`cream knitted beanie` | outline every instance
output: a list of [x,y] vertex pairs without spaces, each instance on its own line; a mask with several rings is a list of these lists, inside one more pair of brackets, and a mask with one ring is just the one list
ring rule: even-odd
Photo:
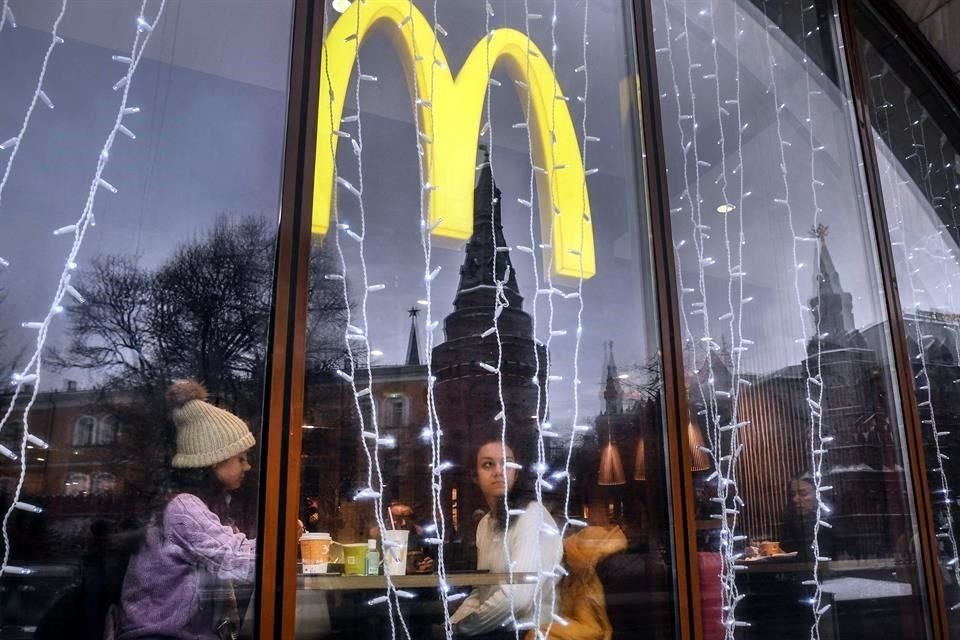
[[167,398],[173,408],[171,414],[177,430],[177,450],[171,465],[176,468],[197,468],[210,466],[228,459],[254,446],[255,439],[246,423],[238,417],[227,411],[207,403],[207,394],[203,385],[191,380],[176,380],[167,391]]

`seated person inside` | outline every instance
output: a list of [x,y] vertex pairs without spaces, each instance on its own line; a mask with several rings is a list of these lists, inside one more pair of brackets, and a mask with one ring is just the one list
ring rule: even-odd
[[[539,578],[531,582],[518,575],[514,583],[476,586],[451,617],[455,635],[490,638],[516,638],[512,621],[537,627],[549,622],[555,587],[554,579],[543,577],[539,572],[551,572],[562,559],[562,542],[555,522],[548,511],[537,503],[526,484],[532,465],[519,457],[529,452],[504,445],[498,432],[479,439],[473,456],[471,474],[473,483],[478,487],[489,511],[480,521],[476,529],[477,569],[497,573],[508,573],[512,562],[514,574],[535,574]],[[533,619],[539,608],[539,620]]]

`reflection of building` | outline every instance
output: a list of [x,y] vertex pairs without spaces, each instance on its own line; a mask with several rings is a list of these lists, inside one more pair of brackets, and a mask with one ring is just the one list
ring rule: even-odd
[[[30,432],[51,445],[46,451],[27,444],[27,474],[23,491],[25,495],[44,496],[78,496],[122,493],[129,465],[124,465],[115,446],[119,436],[118,421],[102,394],[92,391],[40,392],[30,412]],[[2,444],[18,454],[20,448],[21,422],[16,421],[5,425]],[[0,480],[0,491],[8,493],[14,490],[19,469],[17,465],[3,465]],[[18,407],[25,404],[31,394],[29,390],[18,398]],[[14,410],[13,417],[21,412]]]
[[[870,557],[893,548],[901,532],[889,530],[891,514],[902,515],[907,507],[891,427],[887,388],[891,382],[881,362],[885,351],[870,343],[854,324],[851,294],[843,288],[826,243],[825,228],[818,229],[819,255],[813,296],[808,303],[816,335],[807,342],[807,356],[802,362],[756,379],[746,373],[753,383],[740,392],[738,420],[751,422],[740,434],[744,446],[738,476],[739,492],[746,502],[743,526],[748,536],[779,538],[782,514],[788,502],[787,485],[792,476],[814,472],[811,450],[811,422],[807,396],[817,399],[818,386],[809,380],[819,375],[823,382],[821,404],[823,435],[832,437],[823,465],[823,485],[833,486],[826,499],[831,504],[835,556]],[[728,358],[712,352],[712,370],[718,389],[728,389],[731,373]],[[721,419],[729,419],[729,402],[721,402]],[[695,397],[696,385],[691,385],[691,397]],[[701,402],[690,405],[702,409]]]
[[[951,482],[960,477],[960,450],[956,447],[960,436],[960,395],[956,392],[960,381],[960,319],[954,314],[946,314],[930,311],[915,310],[905,313],[904,322],[908,338],[907,347],[917,390],[916,402],[920,411],[925,459],[932,462],[937,459],[932,433],[933,428],[940,433],[940,448],[945,457],[940,459],[940,463]],[[888,351],[888,323],[880,323],[864,329],[864,337],[874,350],[880,353]],[[936,464],[928,464],[930,487],[940,487],[940,479]],[[945,500],[956,505],[955,501],[938,493],[934,497],[935,501]],[[945,511],[939,508],[934,510],[935,517],[945,519]],[[919,357],[922,345],[923,358]]]
[[[30,432],[49,444],[48,450],[27,444],[27,470],[20,500],[44,508],[43,519],[14,518],[10,531],[18,552],[28,549],[39,559],[48,560],[75,553],[64,541],[82,544],[94,520],[112,521],[134,514],[142,504],[138,499],[147,467],[153,463],[142,456],[144,451],[155,453],[154,449],[132,445],[137,438],[136,429],[130,428],[119,417],[128,398],[98,391],[78,390],[71,384],[66,391],[40,392],[29,414]],[[10,497],[15,490],[19,477],[20,463],[0,464],[0,495]],[[5,426],[1,437],[3,446],[19,454],[23,424],[13,420]],[[13,417],[20,415],[32,392],[28,388],[18,398]],[[17,544],[17,538],[29,539],[32,544]],[[6,394],[4,404],[9,404],[10,396]]]
[[[467,244],[453,311],[444,319],[445,341],[437,345],[431,354],[438,416],[443,433],[445,458],[460,466],[461,473],[451,473],[447,489],[456,494],[456,529],[468,522],[474,510],[483,506],[477,497],[470,478],[476,449],[484,438],[499,433],[505,419],[508,426],[508,438],[526,449],[526,458],[534,453],[531,443],[536,436],[538,417],[544,415],[544,394],[536,389],[546,385],[547,355],[545,348],[534,341],[532,319],[525,311],[501,224],[501,193],[494,183],[489,160],[480,171],[474,195],[474,231]],[[498,334],[491,333],[498,295],[503,306],[498,319]],[[500,376],[481,367],[481,363],[495,367],[500,361]],[[498,416],[501,406],[505,408],[503,416]],[[496,281],[504,283],[498,292]]]
[[[362,453],[361,433],[356,419],[355,402],[351,388],[340,379],[330,374],[309,382],[304,413],[302,493],[305,498],[316,502],[320,520],[310,524],[312,530],[337,531],[344,541],[365,541],[373,519],[368,502],[353,502],[352,498],[357,490],[370,484],[367,478],[367,462]],[[400,365],[374,366],[371,371],[375,383],[373,396],[377,409],[378,425],[383,436],[394,436],[396,447],[381,450],[380,457],[385,486],[385,501],[399,500],[414,507],[417,517],[428,518],[431,501],[426,471],[430,460],[429,445],[417,439],[426,420],[426,387],[427,367],[408,355],[407,363]],[[366,379],[367,370],[358,370],[356,379]],[[411,344],[412,353],[417,354],[415,345]]]

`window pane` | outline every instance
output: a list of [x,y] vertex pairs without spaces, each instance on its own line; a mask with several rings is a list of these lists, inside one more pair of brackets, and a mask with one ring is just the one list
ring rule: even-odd
[[[286,99],[292,2],[147,0],[139,30],[140,2],[12,2],[0,32],[0,338],[0,516],[8,515],[9,557],[0,584],[0,638],[103,637],[108,610],[122,604],[121,637],[211,637],[222,617],[250,617],[257,520],[257,460],[271,301]],[[172,380],[187,378],[205,384],[209,402],[166,397]],[[66,7],[33,109],[31,105],[61,7]],[[235,457],[247,452],[251,469]],[[43,359],[34,358],[40,335]]]
[[[953,458],[958,451],[955,428],[960,410],[956,390],[960,343],[960,301],[955,290],[960,272],[957,264],[958,216],[960,209],[960,180],[956,167],[960,138],[957,114],[934,89],[882,23],[866,10],[858,14],[861,35],[860,44],[866,66],[874,141],[907,336],[916,389],[915,401],[921,419],[929,486],[932,496],[945,603],[951,609],[960,602],[956,497],[952,493],[960,477],[960,468]],[[949,618],[952,632],[960,630],[955,611]]]
[[705,634],[714,638],[923,637],[926,621],[906,454],[874,233],[867,208],[833,2],[665,1],[655,2],[657,54],[671,202],[671,221],[678,273],[690,420],[690,442],[702,455],[694,455],[698,551]]
[[[494,630],[515,638],[512,626],[552,626],[551,637],[634,637],[639,628],[654,639],[674,636],[673,559],[668,521],[655,300],[642,180],[632,11],[628,2],[575,0],[526,16],[522,2],[442,2],[435,17],[431,3],[391,0],[375,3],[327,3],[320,125],[307,341],[308,356],[301,487],[304,526],[296,623],[301,638],[326,632],[352,638],[396,637],[444,637],[447,608],[455,631],[471,636]],[[391,556],[399,538],[406,540],[406,561]],[[411,84],[419,91],[416,113],[410,107]]]

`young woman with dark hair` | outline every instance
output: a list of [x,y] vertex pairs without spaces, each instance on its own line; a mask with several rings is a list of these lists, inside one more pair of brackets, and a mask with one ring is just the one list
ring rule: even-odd
[[[555,522],[547,510],[540,506],[525,485],[525,478],[530,470],[517,457],[526,453],[504,444],[498,437],[487,437],[479,443],[472,461],[472,478],[482,494],[489,511],[478,524],[476,533],[477,569],[498,573],[508,573],[513,562],[513,573],[535,575],[533,582],[517,577],[517,584],[503,584],[476,587],[451,617],[456,635],[491,638],[515,638],[512,620],[538,627],[549,620],[554,588],[554,580],[540,575],[540,571],[551,573],[562,557],[562,546]],[[533,620],[538,594],[541,606],[540,620]]]
[[[817,517],[817,499],[815,483],[810,473],[803,473],[793,477],[787,485],[788,502],[783,515],[783,527],[780,547],[787,552],[797,552],[799,560],[812,561],[814,557],[812,545]],[[829,557],[832,552],[833,531],[826,527],[821,527],[817,535],[820,557]],[[825,513],[823,519],[829,519]]]

